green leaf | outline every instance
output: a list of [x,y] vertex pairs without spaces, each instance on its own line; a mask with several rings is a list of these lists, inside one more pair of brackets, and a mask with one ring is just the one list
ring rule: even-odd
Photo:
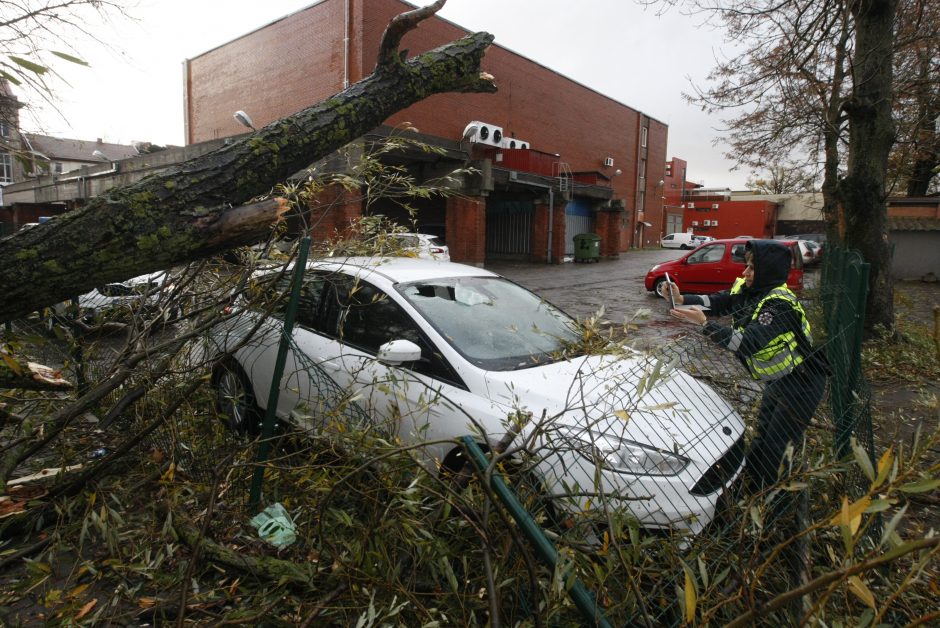
[[899,490],[906,493],[923,493],[932,491],[939,487],[940,487],[940,479],[930,479],[928,480],[922,480],[906,484],[899,487]]
[[19,86],[23,83],[19,80],[13,75],[5,71],[0,70],[0,76],[8,81],[14,85]]
[[79,58],[63,52],[53,50],[51,53],[65,60],[76,64],[86,66],[90,66],[87,62]]
[[906,512],[909,504],[905,504],[892,518],[886,526],[883,532],[879,547],[884,546],[891,538]]
[[23,68],[32,72],[38,75],[41,75],[48,71],[46,67],[21,57],[11,55],[7,57],[16,64]]
[[851,441],[851,445],[856,462],[871,482],[875,481],[876,477],[874,469],[868,454],[863,447],[858,444],[857,440],[853,437]]

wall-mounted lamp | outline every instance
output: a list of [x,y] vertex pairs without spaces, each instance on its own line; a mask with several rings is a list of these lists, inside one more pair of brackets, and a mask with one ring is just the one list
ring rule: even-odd
[[613,174],[613,176],[619,176],[622,174],[622,170],[620,169],[616,169]]
[[242,110],[237,110],[232,116],[240,123],[253,131],[257,131],[256,130],[250,117],[247,113]]

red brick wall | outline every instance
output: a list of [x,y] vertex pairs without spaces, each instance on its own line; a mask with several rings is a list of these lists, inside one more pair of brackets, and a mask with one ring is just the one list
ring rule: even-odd
[[482,266],[485,260],[485,198],[449,197],[447,201],[446,212],[446,240],[452,261],[475,265]]
[[362,216],[362,202],[360,196],[346,191],[342,186],[334,185],[323,190],[319,195],[316,201],[312,203],[307,218],[307,224],[311,225],[311,235],[314,240],[320,241],[330,239],[345,233],[351,223]]
[[[488,50],[482,66],[495,77],[499,89],[496,94],[442,94],[433,96],[391,117],[386,123],[412,122],[421,132],[458,140],[469,121],[480,120],[502,127],[506,136],[528,140],[534,149],[557,154],[575,171],[599,170],[611,177],[618,168],[623,174],[612,178],[615,198],[624,199],[630,221],[621,232],[620,251],[631,245],[637,193],[637,173],[640,112],[573,81],[537,63],[495,45]],[[245,132],[231,117],[238,108],[250,113],[257,126],[291,114],[338,91],[342,83],[343,59],[343,0],[326,0],[188,61],[187,139],[194,142]],[[382,32],[392,17],[413,7],[394,0],[351,0],[351,36],[350,82],[372,72]],[[467,31],[436,17],[426,21],[405,36],[401,48],[414,55],[465,35]],[[655,184],[663,177],[668,127],[650,118],[645,183],[648,216],[656,202]],[[604,167],[604,157],[613,157],[614,166]]]

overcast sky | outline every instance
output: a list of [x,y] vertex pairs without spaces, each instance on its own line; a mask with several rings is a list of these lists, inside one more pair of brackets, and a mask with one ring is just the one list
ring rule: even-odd
[[[712,146],[722,122],[685,103],[680,95],[691,90],[691,81],[702,82],[721,51],[721,34],[674,10],[662,17],[625,0],[450,0],[439,15],[468,29],[492,32],[497,43],[669,125],[668,155],[689,161],[689,178],[711,187],[742,188],[749,172],[731,172],[732,163],[722,158],[723,146]],[[141,0],[128,11],[139,21],[121,21],[111,26],[94,30],[113,50],[96,49],[86,42],[78,52],[92,64],[90,68],[58,66],[72,87],[59,87],[60,106],[68,121],[48,111],[36,122],[23,118],[24,129],[69,138],[127,143],[136,140],[183,145],[182,62],[315,2],[311,0],[224,0]],[[412,0],[422,6],[431,0]]]

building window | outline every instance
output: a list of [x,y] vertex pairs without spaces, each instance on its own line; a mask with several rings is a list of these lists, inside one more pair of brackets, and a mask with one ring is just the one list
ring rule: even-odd
[[638,207],[641,212],[646,210],[645,209],[645,191],[640,191],[639,196]]
[[647,147],[648,139],[648,127],[641,127],[641,147]]
[[0,184],[11,183],[13,182],[13,162],[11,154],[7,152],[2,152],[0,155]]
[[641,159],[639,165],[639,179],[645,179],[646,177],[647,163],[647,159]]
[[54,173],[57,174],[62,174],[63,170],[63,164],[60,162],[55,162],[54,165]]
[[0,136],[5,137],[3,138],[9,137],[9,127],[8,122],[4,120],[0,120]]

